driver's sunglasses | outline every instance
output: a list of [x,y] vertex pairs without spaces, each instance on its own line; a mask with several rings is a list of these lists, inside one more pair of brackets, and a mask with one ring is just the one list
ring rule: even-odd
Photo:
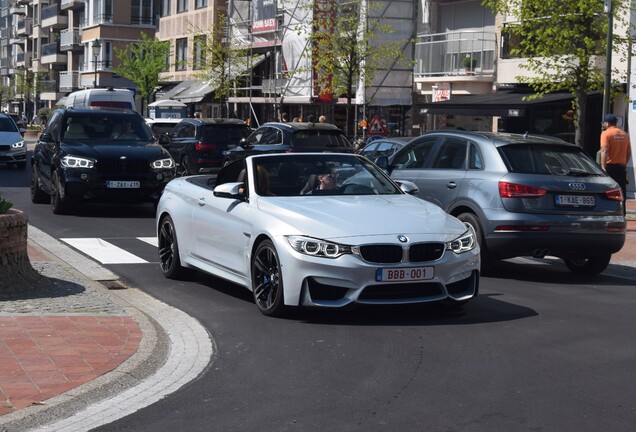
[[336,178],[337,178],[337,174],[329,173],[331,174],[324,174],[325,177]]

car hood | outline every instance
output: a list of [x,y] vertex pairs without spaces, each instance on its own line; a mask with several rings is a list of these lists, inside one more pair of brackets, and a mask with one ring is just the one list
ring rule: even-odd
[[127,143],[118,142],[116,145],[108,142],[87,144],[79,142],[65,142],[63,146],[65,153],[77,156],[82,156],[97,159],[110,159],[125,156],[132,159],[154,159],[160,157],[162,154],[169,158],[169,155],[165,149],[159,145],[154,143]]
[[0,132],[0,144],[12,144],[23,140],[23,136],[18,132],[13,132],[4,131]]
[[410,195],[401,194],[399,195],[369,196],[352,196],[340,197],[336,196],[276,197],[260,197],[257,205],[261,211],[282,219],[302,232],[324,239],[340,239],[359,236],[382,236],[390,234],[434,234],[438,240],[451,240],[466,231],[464,224],[435,205]]

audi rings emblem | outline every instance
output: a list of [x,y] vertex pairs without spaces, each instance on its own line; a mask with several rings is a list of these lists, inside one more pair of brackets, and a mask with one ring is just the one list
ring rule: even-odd
[[408,242],[408,238],[406,236],[402,235],[398,235],[397,237],[400,242],[404,243]]
[[586,189],[586,185],[583,183],[569,183],[568,186],[573,190],[582,191]]

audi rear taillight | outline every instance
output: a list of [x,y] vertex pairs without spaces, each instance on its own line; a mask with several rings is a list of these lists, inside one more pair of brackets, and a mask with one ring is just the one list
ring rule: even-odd
[[532,186],[506,182],[500,181],[499,184],[499,193],[501,198],[534,198],[543,196],[548,192],[544,189]]
[[622,191],[619,187],[619,189],[615,189],[607,191],[605,191],[605,195],[608,199],[620,201],[622,202],[623,200],[623,196]]
[[202,142],[200,141],[195,144],[195,150],[198,151],[217,151],[219,147],[217,144],[208,143]]

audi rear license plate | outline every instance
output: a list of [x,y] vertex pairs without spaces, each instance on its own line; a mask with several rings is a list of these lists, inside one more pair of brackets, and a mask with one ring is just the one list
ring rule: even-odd
[[140,182],[138,181],[107,181],[106,183],[106,187],[109,188],[118,188],[131,189],[140,188]]
[[434,277],[434,267],[409,267],[405,268],[380,268],[376,270],[376,281],[381,282],[395,282],[408,281],[429,280]]
[[595,197],[587,195],[556,195],[556,204],[562,206],[572,206],[577,207],[581,206],[586,207],[591,207],[595,206]]

